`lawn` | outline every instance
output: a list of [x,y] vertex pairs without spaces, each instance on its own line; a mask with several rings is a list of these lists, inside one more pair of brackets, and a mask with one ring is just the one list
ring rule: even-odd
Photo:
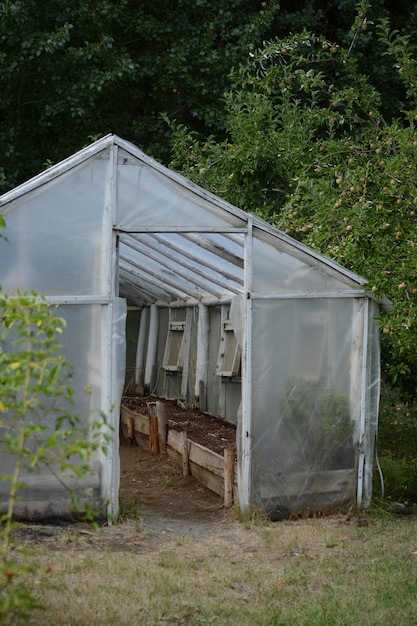
[[32,584],[45,608],[32,614],[32,620],[23,623],[47,626],[75,626],[187,624],[204,624],[249,626],[404,625],[417,624],[417,517],[389,515],[375,510],[366,514],[336,515],[321,518],[283,521],[275,524],[257,520],[238,521],[233,518],[213,528],[202,528],[198,537],[174,534],[168,532],[152,533],[138,521],[132,520],[96,532],[75,526],[64,529],[32,528],[30,536],[21,535],[30,552],[36,574],[32,576]]

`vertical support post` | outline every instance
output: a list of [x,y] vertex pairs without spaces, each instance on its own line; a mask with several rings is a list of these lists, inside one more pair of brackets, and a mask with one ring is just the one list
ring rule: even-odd
[[158,333],[158,309],[155,303],[150,306],[150,318],[147,350],[144,381],[144,394],[145,396],[150,394],[156,362],[157,341]]
[[188,476],[190,473],[189,461],[188,440],[187,431],[180,431],[180,439],[182,455],[183,476]]
[[233,475],[234,455],[233,450],[229,448],[225,448],[224,451],[224,507],[231,507],[233,502]]
[[208,307],[200,302],[198,309],[197,345],[196,366],[195,397],[197,399],[199,408],[202,412],[206,410],[206,395],[207,383],[208,361],[208,343],[209,321],[209,316]]
[[151,455],[156,455],[160,453],[159,444],[158,421],[156,411],[156,402],[148,402],[147,405],[148,410],[149,428],[149,449]]
[[102,409],[109,419],[110,425],[114,429],[111,435],[112,444],[108,447],[103,476],[105,477],[104,494],[102,494],[108,502],[107,510],[109,522],[113,518],[117,519],[119,506],[118,501],[120,474],[118,430],[119,416],[118,387],[116,362],[114,346],[114,334],[115,298],[118,294],[118,286],[117,273],[118,269],[117,248],[117,235],[113,228],[117,211],[117,178],[118,146],[114,144],[110,146],[107,196],[105,207],[105,218],[103,222],[103,240],[108,242],[103,248],[107,251],[106,268],[106,293],[112,299],[107,306],[105,341],[106,341],[105,354],[104,398]]
[[161,452],[165,454],[167,451],[167,427],[165,406],[163,402],[157,400],[156,405],[156,412],[158,425],[159,443],[159,447]]
[[249,217],[247,227],[247,231],[245,239],[244,272],[244,283],[245,301],[243,327],[242,366],[242,406],[241,429],[241,458],[238,460],[241,465],[239,475],[239,502],[243,512],[248,512],[250,508],[251,466],[252,438],[252,260],[253,238],[253,220]]
[[128,416],[126,421],[127,429],[127,437],[130,445],[134,445],[134,419],[132,416]]
[[[226,417],[226,385],[224,380],[222,376],[218,376],[220,385],[219,388],[219,412],[222,417]],[[221,307],[221,338],[222,352],[224,352],[226,347],[226,333],[224,329],[224,323],[228,319],[229,315],[229,306],[223,304]],[[223,359],[219,359],[217,366],[219,369],[223,369]]]
[[359,508],[362,503],[364,486],[364,482],[366,478],[366,470],[365,465],[366,461],[364,447],[364,442],[366,426],[366,410],[367,388],[367,382],[368,378],[367,373],[368,349],[369,315],[369,300],[365,299],[363,310],[363,340],[362,357],[361,380],[361,393],[360,416],[359,445],[358,473],[357,496],[357,504]]
[[188,380],[190,365],[191,334],[192,321],[192,317],[194,309],[190,307],[187,307],[186,312],[186,322],[183,341],[184,349],[183,363],[181,383],[181,397],[187,401]]
[[140,321],[137,346],[136,356],[135,379],[135,385],[141,385],[143,379],[144,361],[147,331],[149,311],[149,307],[144,307],[141,311]]

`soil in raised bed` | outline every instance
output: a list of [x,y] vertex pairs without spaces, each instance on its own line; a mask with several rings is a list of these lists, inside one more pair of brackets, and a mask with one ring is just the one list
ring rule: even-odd
[[184,403],[174,400],[169,400],[152,397],[123,396],[121,403],[132,411],[147,415],[147,402],[153,402],[158,400],[164,402],[168,429],[180,431],[186,430],[188,438],[197,443],[219,454],[223,454],[225,448],[236,449],[236,426],[232,423],[224,420],[216,416],[204,413]]

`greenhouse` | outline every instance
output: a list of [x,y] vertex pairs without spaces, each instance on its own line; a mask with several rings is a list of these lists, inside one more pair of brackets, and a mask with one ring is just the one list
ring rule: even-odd
[[[34,290],[44,295],[67,324],[61,340],[65,357],[74,367],[73,385],[77,412],[88,420],[98,410],[108,416],[112,441],[107,455],[98,451],[93,461],[94,473],[88,485],[111,516],[118,516],[120,403],[124,388],[140,395],[182,400],[198,410],[236,423],[235,500],[243,511],[260,509],[271,516],[326,510],[353,504],[364,506],[370,504],[380,381],[377,319],[378,305],[367,290],[365,280],[252,215],[240,210],[151,159],[131,143],[110,134],[0,197],[0,211],[6,221],[5,238],[0,239],[0,281],[3,291]],[[57,479],[38,474],[29,477],[21,505],[22,515],[31,518],[66,516],[68,504]],[[0,474],[10,471],[11,458],[1,455]]]

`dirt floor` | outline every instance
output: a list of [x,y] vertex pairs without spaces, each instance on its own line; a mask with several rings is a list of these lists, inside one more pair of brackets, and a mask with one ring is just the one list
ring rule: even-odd
[[92,547],[99,551],[126,551],[140,553],[162,550],[171,544],[186,538],[203,541],[211,536],[227,534],[240,526],[231,510],[223,507],[222,500],[212,492],[201,485],[191,476],[184,477],[178,464],[167,455],[153,456],[138,446],[131,446],[127,440],[122,437],[120,447],[121,472],[120,477],[120,519],[118,523],[110,525],[105,524],[95,531],[89,524],[78,523],[61,526],[34,524],[23,525],[15,532],[15,537],[34,546],[41,544],[53,551],[67,550],[84,551]]
[[224,517],[224,510],[222,500],[215,494],[200,484],[191,476],[182,476],[182,467],[167,454],[153,455],[137,446],[130,446],[126,439],[122,439],[120,449],[121,466],[120,495],[121,518],[130,518],[136,511],[147,526],[162,529],[168,524],[181,530],[192,530],[192,524],[202,525],[219,521]]

